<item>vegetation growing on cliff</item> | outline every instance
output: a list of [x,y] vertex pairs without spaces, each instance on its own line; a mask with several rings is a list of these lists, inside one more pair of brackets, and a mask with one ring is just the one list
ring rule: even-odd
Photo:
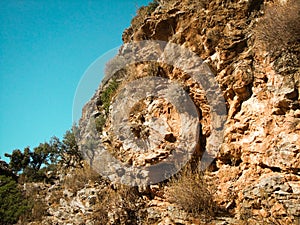
[[114,79],[112,80],[111,80],[108,86],[102,93],[100,97],[102,103],[102,107],[103,107],[107,115],[109,108],[112,98],[116,91],[119,85],[119,83]]
[[296,0],[291,0],[283,4],[274,4],[266,6],[265,10],[264,15],[259,21],[254,31],[257,41],[264,46],[266,50],[277,56],[283,51],[293,47],[294,44],[300,41],[300,1]]
[[216,205],[212,197],[214,188],[206,181],[203,171],[199,170],[192,170],[191,166],[186,166],[179,174],[177,178],[173,177],[169,183],[169,192],[168,194],[171,201],[174,202],[188,212],[189,212],[195,216],[198,216],[202,214],[209,216],[213,216],[216,210]]
[[134,17],[131,22],[131,26],[133,26],[133,28],[136,28],[140,26],[144,21],[147,16],[150,16],[153,11],[159,6],[159,2],[157,0],[153,0],[155,1],[150,2],[148,6],[143,6],[137,10],[137,16]]
[[[76,144],[75,135],[69,130],[62,141],[55,138],[32,149],[16,150],[10,155],[10,168],[16,176],[23,178],[19,179],[19,183],[37,181],[52,184],[48,189],[52,213],[48,218],[60,220],[64,216],[72,221],[74,215],[84,218],[82,223],[87,223],[86,213],[90,215],[89,220],[96,224],[106,224],[110,222],[116,224],[151,224],[162,223],[169,224],[166,219],[188,224],[185,220],[190,217],[198,218],[203,215],[220,216],[219,211],[221,205],[224,209],[227,218],[233,216],[241,220],[236,223],[224,221],[221,224],[258,224],[262,222],[278,224],[292,224],[293,220],[289,219],[289,223],[284,223],[283,217],[288,217],[289,210],[294,210],[298,213],[296,208],[297,194],[293,193],[298,171],[293,172],[288,163],[296,157],[286,158],[287,156],[281,158],[280,148],[291,155],[297,154],[297,146],[292,139],[297,139],[295,129],[299,121],[299,113],[292,109],[288,114],[274,116],[268,109],[272,107],[266,100],[268,92],[260,88],[270,84],[269,79],[276,73],[272,70],[270,64],[265,64],[265,58],[251,51],[250,41],[245,39],[246,33],[239,32],[249,23],[244,17],[233,19],[224,19],[228,9],[220,10],[222,2],[228,3],[233,1],[220,1],[218,8],[220,14],[212,10],[210,15],[206,17],[211,20],[208,24],[225,24],[230,21],[227,32],[227,45],[216,39],[216,45],[206,45],[207,50],[214,50],[214,55],[221,53],[222,59],[214,58],[219,67],[216,76],[220,82],[224,82],[227,93],[226,100],[230,109],[235,111],[228,120],[228,132],[215,164],[210,168],[207,176],[200,171],[193,171],[188,167],[168,181],[146,187],[132,188],[121,187],[106,181],[86,164],[81,168],[76,162],[80,162],[81,155]],[[282,18],[285,14],[273,14],[267,8],[264,16],[255,31],[271,52],[277,48],[286,50],[290,44],[299,42],[297,31],[299,27],[299,21],[294,21],[298,14],[291,13],[287,18]],[[118,89],[118,82],[113,79],[101,90],[102,94],[98,96],[100,104],[95,106],[103,106],[103,115],[98,113],[95,119],[97,131],[101,131],[109,115],[109,108],[112,100]],[[170,35],[178,35],[183,26],[186,30],[181,34],[184,39],[191,35],[189,42],[182,38],[183,42],[199,47],[202,43],[199,34],[199,18],[193,19],[188,3],[181,13],[185,13],[186,22],[177,26],[181,29]],[[7,203],[12,198],[20,199],[21,205],[3,205],[10,212],[25,212],[28,205],[16,183],[10,178],[9,182],[1,182],[0,189],[0,197],[2,192],[6,194],[8,199],[4,198]],[[64,178],[56,184],[47,175],[55,172],[60,165],[65,165],[73,169],[63,174]],[[158,65],[145,63],[143,69],[146,75],[153,76],[162,74]],[[34,215],[35,219],[39,218],[44,215],[44,206],[40,200],[33,204],[33,209],[41,209],[39,214]],[[291,25],[293,32],[289,31],[280,38],[275,32],[286,32],[280,28]],[[20,215],[9,213],[2,216],[10,220],[16,221]],[[246,84],[257,94],[251,94],[246,98],[241,97],[246,91]],[[256,127],[263,131],[246,146],[244,141],[257,134]],[[231,4],[232,16],[241,13],[240,7]],[[246,81],[248,76],[257,76],[256,80],[259,81],[259,91],[253,80]],[[258,163],[261,155],[272,162]],[[11,189],[18,188],[10,194],[6,187],[12,180]],[[267,110],[263,112],[255,111],[256,104]],[[287,196],[283,205],[278,195]],[[87,189],[92,189],[95,196],[88,195]],[[280,88],[284,89],[285,82],[279,82],[283,86],[277,89],[285,94]],[[194,22],[192,30],[188,30],[190,21]],[[263,141],[271,145],[265,147],[261,145]],[[267,180],[269,175],[274,175],[274,180]],[[70,202],[70,211],[64,210]],[[281,135],[281,139],[275,136],[277,131]],[[228,80],[237,86],[230,87]],[[293,25],[284,20],[290,18]],[[251,186],[258,182],[256,190]],[[210,182],[214,182],[218,187],[211,186]],[[175,10],[170,8],[170,15],[180,7]],[[152,13],[156,9],[146,8]],[[286,124],[293,124],[285,130]],[[269,25],[276,21],[280,24]],[[278,40],[278,46],[272,48]],[[272,154],[276,148],[276,157]],[[246,185],[249,191],[244,192]],[[76,201],[79,194],[82,198]],[[273,6],[280,11],[279,6]],[[207,31],[203,36],[209,36]],[[204,104],[199,99],[198,104]],[[180,216],[186,212],[186,217]],[[275,97],[271,101],[280,99]],[[266,137],[259,138],[266,133]],[[93,145],[87,141],[86,145]],[[202,224],[198,220],[195,224]],[[106,142],[111,145],[110,139]],[[265,189],[269,192],[259,191]],[[281,99],[286,101],[286,96]],[[235,34],[233,38],[229,34]],[[118,173],[123,174],[122,169]],[[289,14],[287,9],[284,13]],[[291,99],[296,100],[297,96]]]

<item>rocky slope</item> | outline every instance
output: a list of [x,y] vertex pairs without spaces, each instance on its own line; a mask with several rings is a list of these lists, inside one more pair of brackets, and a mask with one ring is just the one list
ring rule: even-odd
[[[146,7],[141,9],[129,28],[124,31],[123,36],[124,43],[154,40],[170,42],[188,49],[204,60],[219,85],[226,107],[226,120],[224,126],[224,137],[215,159],[205,173],[205,178],[214,190],[212,197],[215,212],[208,218],[200,214],[190,214],[182,207],[177,205],[168,198],[169,186],[162,182],[158,184],[136,188],[127,188],[125,192],[117,182],[111,185],[109,181],[100,181],[88,177],[85,184],[75,191],[69,186],[65,186],[66,177],[62,176],[54,185],[43,188],[49,208],[41,224],[230,224],[300,224],[300,106],[299,102],[300,76],[299,14],[299,3],[295,1],[233,0],[195,1],[191,0],[175,1],[161,1],[155,8]],[[79,143],[90,163],[95,165],[98,153],[87,149],[95,149],[95,146],[105,146],[115,158],[132,166],[146,166],[165,161],[181,143],[183,137],[187,137],[183,141],[190,142],[194,145],[193,162],[197,165],[208,146],[209,140],[214,131],[211,125],[215,122],[204,90],[182,69],[159,62],[137,62],[133,64],[125,64],[113,74],[108,74],[91,100],[84,107],[80,127]],[[109,96],[109,101],[117,101],[124,109],[128,100],[119,101],[118,96],[130,96],[130,90],[121,93],[121,89],[131,82],[151,75],[180,83],[190,96],[199,115],[195,122],[192,116],[182,122],[184,112],[162,98],[146,99],[132,105],[128,104],[129,121],[132,125],[127,134],[133,141],[117,138],[112,134],[116,132],[115,123],[119,119],[112,116],[116,111],[118,104],[105,105],[103,94],[109,88],[114,93]],[[260,25],[266,23],[265,15],[267,8],[290,9],[288,4],[292,4],[291,16],[296,9],[293,35],[299,35],[293,40],[290,36],[287,46],[282,45],[280,51],[272,51],[272,42],[260,40],[263,35],[272,35],[268,27],[263,34]],[[197,137],[193,138],[183,124],[191,122],[201,124]],[[113,178],[119,177],[121,183],[124,172],[113,166],[117,171]],[[50,200],[55,190],[61,190],[58,200]],[[146,55],[155,52],[152,46],[143,50]],[[184,98],[184,94],[177,91],[177,97]],[[125,47],[120,50],[120,54],[129,50]],[[275,35],[284,35],[284,25],[281,32]],[[151,144],[146,144],[137,140],[146,140]],[[76,176],[73,170],[69,176]],[[145,91],[147,87],[139,87]],[[96,123],[92,130],[92,122]],[[118,83],[113,89],[114,82]],[[156,135],[154,129],[159,131]]]

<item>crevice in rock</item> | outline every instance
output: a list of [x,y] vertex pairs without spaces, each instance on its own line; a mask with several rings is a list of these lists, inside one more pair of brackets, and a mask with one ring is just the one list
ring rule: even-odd
[[225,158],[223,161],[224,164],[235,167],[239,166],[239,165],[243,162],[240,158],[238,159],[231,157],[227,157],[229,158]]
[[286,99],[287,98],[291,100],[294,100],[295,101],[299,99],[299,92],[297,87],[296,86],[295,84],[294,91],[293,92],[286,95]]
[[260,163],[259,166],[264,169],[268,168],[269,169],[273,171],[274,172],[282,172],[281,168],[277,167],[271,167],[263,163]]
[[252,0],[250,1],[249,2],[248,11],[248,15],[252,14],[251,13],[255,11],[259,11],[261,8],[264,2],[264,0]]

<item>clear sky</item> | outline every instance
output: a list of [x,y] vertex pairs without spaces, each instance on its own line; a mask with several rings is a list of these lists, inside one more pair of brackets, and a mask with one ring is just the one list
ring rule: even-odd
[[40,143],[48,140],[54,135],[61,138],[66,130],[72,127],[72,105],[77,85],[87,68],[100,56],[111,49],[123,44],[121,39],[123,30],[129,26],[131,20],[139,6],[146,5],[152,0],[97,0],[91,1],[67,0],[35,1],[1,0],[0,5],[0,155],[2,159],[5,152],[10,152],[17,148],[23,150],[26,146],[35,147]]

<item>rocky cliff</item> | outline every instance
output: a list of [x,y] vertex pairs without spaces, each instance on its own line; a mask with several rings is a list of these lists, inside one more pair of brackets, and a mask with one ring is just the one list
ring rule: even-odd
[[[47,197],[48,209],[41,224],[249,224],[300,224],[300,70],[300,52],[299,1],[237,0],[228,0],[198,1],[188,0],[178,1],[171,0],[156,2],[139,10],[130,27],[123,32],[124,45],[120,50],[120,57],[110,62],[106,77],[93,97],[86,105],[83,110],[78,141],[89,162],[96,171],[114,167],[104,175],[118,182],[82,175],[77,178],[86,177],[78,190],[72,189],[72,185],[65,185],[69,178],[81,172],[76,171],[60,177],[56,184],[44,188]],[[123,187],[126,172],[135,178],[143,175],[121,168],[118,164],[99,162],[97,148],[105,148],[116,159],[132,167],[149,167],[173,157],[177,149],[184,149],[192,146],[193,150],[188,160],[192,171],[200,167],[213,135],[220,135],[212,124],[217,124],[207,89],[193,78],[192,72],[201,67],[201,73],[212,75],[224,102],[225,110],[218,111],[218,116],[225,119],[219,121],[222,138],[211,163],[197,180],[198,173],[191,173],[189,180],[171,176],[166,180],[160,179],[158,183],[150,182],[136,187]],[[185,194],[173,191],[174,182],[186,182],[182,187],[194,184],[190,197],[195,195],[196,201],[209,194],[209,198],[201,203],[204,210],[192,210],[171,200]],[[173,56],[174,61],[168,63],[161,55],[169,54],[166,43],[172,43],[193,53],[186,58]],[[169,86],[168,80],[179,83],[183,93],[175,88],[173,92],[164,93],[163,89]],[[143,47],[141,52],[129,43],[148,43],[147,40],[160,41],[153,45]],[[116,116],[123,111],[127,113],[130,126],[119,126],[123,119]],[[196,56],[202,59],[201,63],[180,67],[184,63]],[[158,83],[150,79],[145,87],[134,81],[158,76]],[[191,98],[193,106],[186,108],[179,100],[186,99],[186,94]],[[147,96],[142,93],[157,87],[156,96]],[[135,60],[131,61],[126,58],[128,52],[134,52]],[[149,170],[145,177],[155,175],[156,171]],[[50,197],[56,193],[60,193],[59,197],[52,201]],[[136,100],[132,93],[138,93],[142,89],[141,95]],[[222,101],[217,100],[213,105],[221,105]],[[172,103],[167,99],[179,99]],[[191,107],[195,107],[196,114],[192,111]],[[203,188],[203,179],[207,186]]]

